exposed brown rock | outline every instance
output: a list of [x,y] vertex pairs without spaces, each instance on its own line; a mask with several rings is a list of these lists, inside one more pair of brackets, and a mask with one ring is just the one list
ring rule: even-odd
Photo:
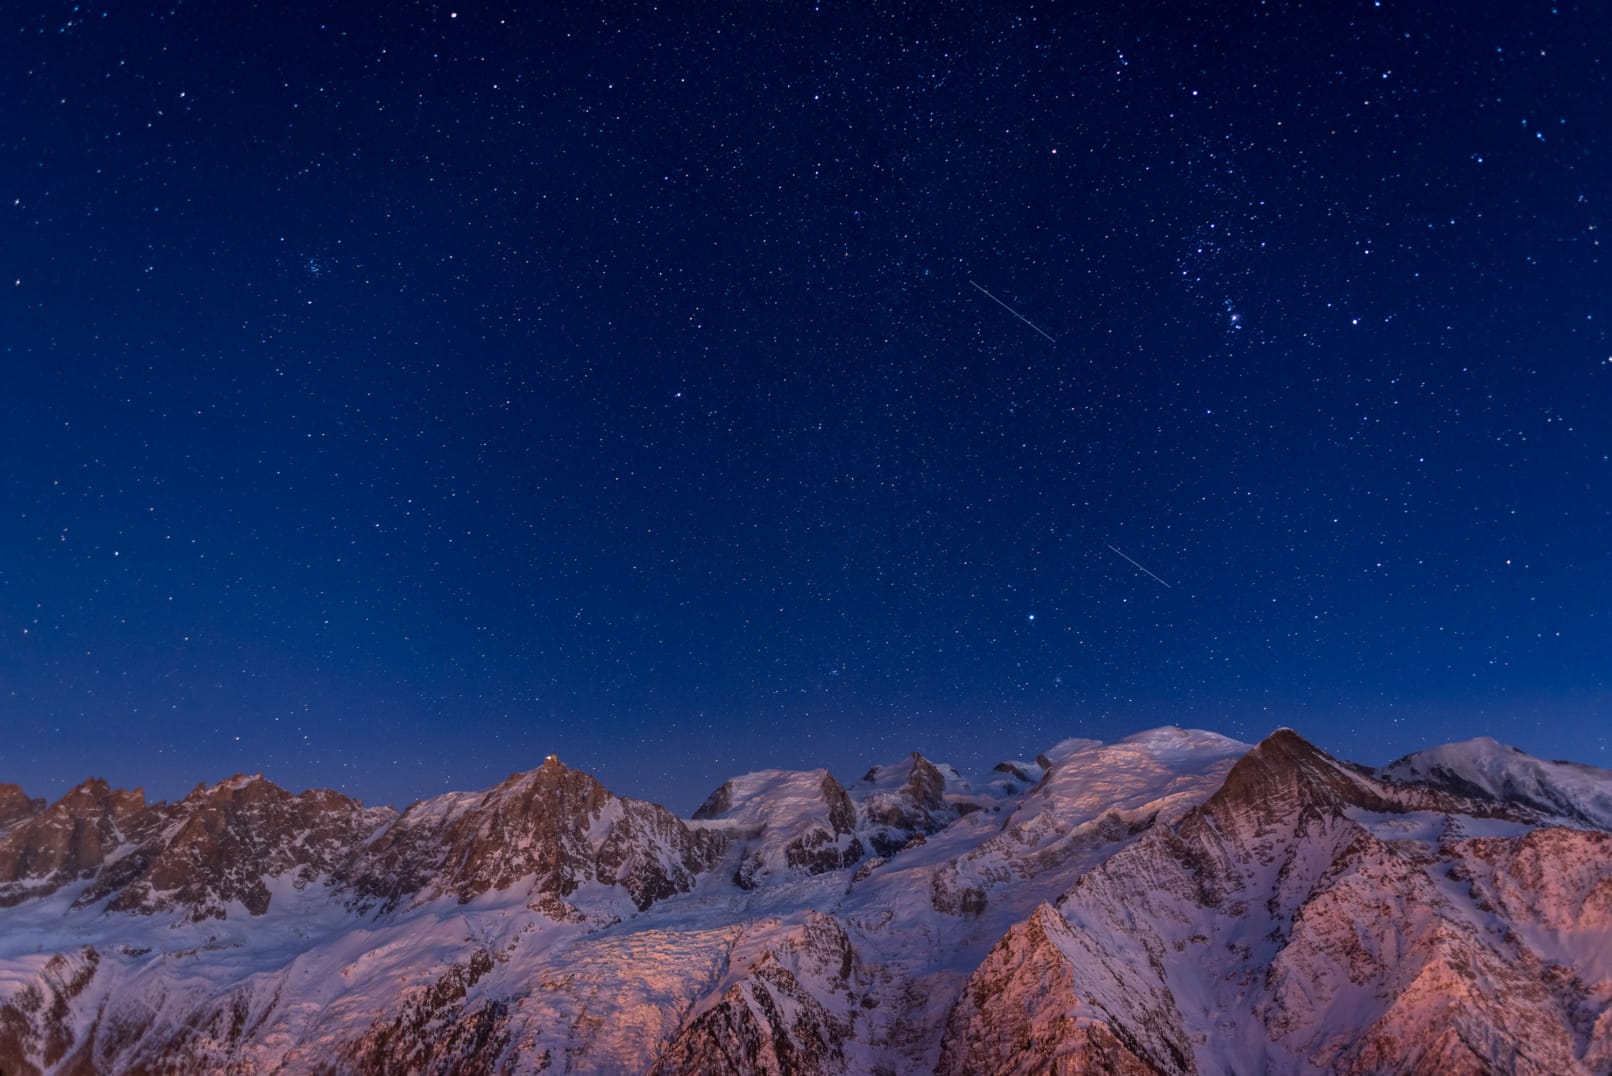
[[[538,770],[514,775],[490,791],[449,808],[437,800],[415,805],[358,856],[342,875],[361,901],[391,909],[414,897],[452,893],[463,903],[483,893],[529,882],[532,899],[545,896],[563,901],[590,879],[623,886],[640,908],[691,887],[695,876],[715,863],[728,843],[725,835],[692,828],[658,805],[615,797],[590,775],[572,770],[551,756]],[[602,837],[595,837],[593,827],[608,807],[614,813]]]
[[717,818],[729,811],[733,804],[734,786],[732,780],[725,782],[712,792],[693,813],[691,817],[695,820],[709,820]]
[[61,1062],[73,1047],[75,1039],[73,1003],[84,991],[95,976],[101,961],[100,953],[91,946],[78,951],[54,955],[44,966],[37,979],[0,1006],[0,1073],[38,1073]]
[[845,991],[853,978],[854,950],[843,929],[829,916],[811,915],[798,933],[777,950],[766,952],[710,1008],[685,1025],[668,1045],[652,1071],[657,1076],[696,1074],[719,1076],[736,1073],[788,1076],[847,1072],[845,1046],[853,1034],[851,1022],[825,1005],[818,991]]
[[396,1073],[441,1074],[472,1074],[497,1072],[497,1062],[508,1042],[508,1004],[492,999],[469,1000],[467,994],[495,965],[490,953],[478,949],[466,962],[455,964],[428,986],[411,991],[399,1011],[376,1021],[359,1040],[344,1049],[342,1072],[386,1076]]
[[1070,928],[1053,909],[1043,903],[1029,919],[1012,929],[993,949],[972,976],[948,1018],[937,1073],[943,1076],[968,1076],[978,1073],[1030,1076],[1034,1074],[1144,1076],[1191,1071],[1181,1063],[1190,1055],[1184,1040],[1176,1044],[1177,1054],[1154,1060],[1138,1054],[1104,1018],[1106,1014],[1081,995],[1075,970],[1055,939],[1071,935]]
[[109,910],[148,913],[182,907],[190,919],[225,918],[229,904],[237,901],[250,915],[263,915],[271,904],[267,880],[289,874],[300,884],[331,874],[346,862],[359,842],[391,815],[389,811],[366,811],[358,802],[326,789],[294,795],[259,776],[238,776],[209,788],[200,786],[166,811],[167,825],[127,859],[127,869],[108,872],[81,898],[88,903],[114,893]]
[[8,906],[28,897],[46,894],[76,880],[93,875],[114,851],[145,838],[161,817],[146,806],[142,791],[113,790],[104,780],[92,779],[74,788],[54,804],[11,827],[0,840],[0,906]]
[[39,813],[45,809],[48,803],[42,798],[29,798],[19,785],[0,783],[0,830]]
[[1526,821],[1534,817],[1526,811],[1491,801],[1466,799],[1431,788],[1393,785],[1374,779],[1366,769],[1334,759],[1290,729],[1279,729],[1263,740],[1233,766],[1221,788],[1198,809],[1193,826],[1209,820],[1222,829],[1249,820],[1260,834],[1277,829],[1301,829],[1314,819],[1338,816],[1346,807],[1384,813],[1429,810]]

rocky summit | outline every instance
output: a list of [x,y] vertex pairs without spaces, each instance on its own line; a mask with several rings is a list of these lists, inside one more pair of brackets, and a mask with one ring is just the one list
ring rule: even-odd
[[1163,728],[1111,743],[1075,738],[973,777],[915,754],[845,782],[824,770],[751,772],[723,782],[691,817],[619,795],[553,757],[487,791],[443,794],[395,812],[322,790],[292,794],[260,776],[235,776],[167,804],[90,779],[51,804],[0,784],[0,1073],[625,1073],[1606,1074],[1612,1065],[1612,773],[1480,741],[1434,747],[1377,770],[1337,760],[1286,728],[1251,746],[1210,733]]

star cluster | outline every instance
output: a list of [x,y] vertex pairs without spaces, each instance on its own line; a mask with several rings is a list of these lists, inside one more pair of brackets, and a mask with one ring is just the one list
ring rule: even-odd
[[0,438],[0,777],[53,796],[91,772],[165,796],[240,769],[398,804],[451,787],[481,787],[555,752],[621,791],[688,808],[730,773],[767,766],[830,766],[846,777],[915,749],[969,768],[1056,742],[1176,722],[1251,739],[1285,723],[1344,756],[1375,763],[1436,741],[1488,734],[1541,754],[1605,763],[1612,586],[1612,279],[1601,244],[1612,168],[1604,17],[1593,4],[1231,3],[468,5],[41,5],[6,15],[0,56],[12,87],[0,136]]

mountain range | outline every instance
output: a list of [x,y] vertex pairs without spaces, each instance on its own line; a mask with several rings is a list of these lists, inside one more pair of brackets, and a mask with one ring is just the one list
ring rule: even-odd
[[1078,738],[972,777],[916,754],[845,784],[827,771],[759,771],[727,780],[689,817],[617,793],[553,757],[487,791],[442,794],[396,812],[327,791],[288,792],[260,776],[237,776],[164,803],[90,779],[51,804],[0,784],[0,1074],[46,1073],[1204,1073],[1604,1074],[1612,1071],[1612,770],[1537,759],[1488,739],[1438,746],[1376,770],[1335,759],[1286,728],[1252,746],[1204,731],[1162,728],[1110,743]]

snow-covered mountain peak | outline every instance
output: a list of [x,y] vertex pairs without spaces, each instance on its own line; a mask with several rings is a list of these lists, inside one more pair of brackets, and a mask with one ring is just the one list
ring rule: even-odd
[[1103,746],[1103,741],[1091,738],[1075,737],[1061,740],[1037,756],[1036,763],[1044,769],[1048,768],[1065,759]]
[[849,790],[854,796],[871,792],[887,792],[896,790],[915,780],[915,775],[924,774],[923,780],[930,780],[928,775],[933,774],[942,781],[959,779],[954,769],[948,765],[938,765],[932,762],[921,753],[915,751],[896,763],[872,766]]
[[730,778],[712,792],[692,816],[696,820],[727,819],[743,825],[763,825],[788,815],[816,811],[827,803],[836,802],[846,793],[843,787],[826,769],[800,770],[769,769],[750,772]]
[[711,794],[693,816],[696,821],[728,823],[727,831],[742,849],[733,877],[742,888],[753,889],[763,884],[805,874],[816,874],[852,865],[863,857],[866,847],[856,835],[858,810],[848,791],[824,768],[810,771],[762,770],[731,778]]
[[880,855],[889,856],[913,842],[945,828],[963,813],[980,809],[981,801],[969,784],[949,765],[933,763],[916,752],[898,764],[875,767],[849,790],[858,811],[858,834]]
[[1176,726],[1164,726],[1130,735],[1118,740],[1116,744],[1142,747],[1157,756],[1193,757],[1221,758],[1229,753],[1246,752],[1250,745],[1211,731],[1195,729],[1186,729]]
[[0,842],[0,906],[48,893],[93,875],[131,843],[137,843],[160,822],[160,814],[147,806],[142,792],[115,789],[99,778],[83,781],[54,803],[12,824]]
[[[1032,1025],[1058,1012],[1076,1019],[1068,1038],[1120,1043],[1140,1062],[1120,1071],[1316,1073],[1516,1071],[1578,1073],[1601,1071],[1612,1030],[1590,1034],[1572,1002],[1547,990],[1545,964],[1568,950],[1559,933],[1603,916],[1597,904],[1612,898],[1612,855],[1593,843],[1544,842],[1518,849],[1534,830],[1525,814],[1437,789],[1387,784],[1357,766],[1332,758],[1291,730],[1281,729],[1239,759],[1215,794],[1172,827],[1157,826],[1080,877],[1056,904],[1071,928],[1058,942],[1069,969],[1048,955],[1040,961],[1084,988],[1050,1013],[1004,969],[999,980],[971,983],[964,996],[998,997],[1017,991],[1022,1002],[988,1006],[950,1034],[970,1042],[970,1060],[990,1060],[991,1028],[1024,1023],[1013,1004],[1027,1005]],[[1507,922],[1542,917],[1552,924],[1522,938],[1497,923],[1493,910],[1509,885],[1546,899],[1534,909],[1515,899]],[[1539,879],[1570,864],[1573,878],[1558,902]],[[1587,946],[1571,957],[1580,975],[1597,974]],[[1601,998],[1590,1009],[1604,1012],[1612,993],[1605,982],[1584,990]],[[1537,1055],[1528,1065],[1517,1065],[1521,1050]],[[1549,869],[1528,857],[1548,857]]]
[[1094,818],[1106,811],[1134,811],[1146,807],[1171,821],[1212,793],[1235,761],[1249,752],[1249,745],[1210,733],[1169,728],[1153,730],[1110,743],[1093,740],[1065,740],[1043,756],[1045,772],[1021,811],[1040,810],[1031,801],[1055,802],[1063,816],[1075,822]]
[[1433,747],[1401,758],[1380,771],[1382,777],[1395,783],[1428,785],[1458,794],[1520,805],[1572,824],[1612,830],[1612,771],[1578,763],[1543,760],[1487,737]]

